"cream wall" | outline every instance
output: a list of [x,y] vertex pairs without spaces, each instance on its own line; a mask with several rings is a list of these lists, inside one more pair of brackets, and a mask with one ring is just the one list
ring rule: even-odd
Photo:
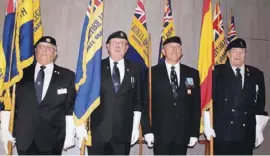
[[[270,9],[270,0],[220,0],[225,29],[227,32],[227,24],[230,8],[233,8],[235,17],[237,36],[245,39],[248,45],[247,64],[253,65],[263,70],[265,75],[266,91],[266,110],[270,112],[270,84],[270,72],[268,68],[270,65],[270,29],[270,23],[269,19]],[[81,31],[85,12],[89,0],[41,0],[41,6],[42,18],[44,29],[44,35],[53,35],[57,40],[59,50],[57,64],[69,68],[74,71],[76,67],[78,49],[79,47]],[[172,0],[172,9],[176,32],[182,39],[183,43],[184,56],[182,62],[195,68],[197,67],[198,54],[202,13],[202,0]],[[111,32],[122,30],[128,33],[131,26],[131,21],[137,0],[104,0],[105,5],[104,18],[104,43]],[[146,0],[146,15],[148,31],[152,34],[153,66],[157,63],[159,43],[160,39],[160,33],[162,29],[163,5],[163,0]],[[269,143],[270,145],[270,125],[265,128],[265,141],[259,148],[255,150],[255,154],[270,154]],[[0,0],[0,34],[2,37],[2,31],[7,0]],[[204,154],[203,145],[197,145],[194,149],[189,149],[189,154]],[[138,154],[138,146],[132,148],[132,154]],[[144,153],[151,154],[152,150],[145,148]],[[108,56],[105,48],[103,51],[103,57]],[[66,153],[79,153],[74,149]],[[213,0],[212,3],[214,7],[216,0]],[[3,152],[0,148],[0,155]]]

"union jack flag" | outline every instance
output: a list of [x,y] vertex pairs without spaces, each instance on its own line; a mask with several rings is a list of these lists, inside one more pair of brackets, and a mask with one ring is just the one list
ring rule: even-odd
[[213,25],[214,49],[214,59],[215,65],[218,64],[223,64],[226,62],[226,58],[227,59],[225,50],[226,44],[224,29],[223,21],[222,19],[222,15],[220,7],[220,5],[219,1],[217,1],[215,7],[214,15],[213,20]]
[[145,71],[148,68],[149,64],[149,60],[148,45],[149,47],[148,34],[149,34],[147,30],[146,17],[145,9],[143,0],[137,0],[137,3],[134,11],[134,15],[132,19],[131,29],[128,37],[129,43],[130,45],[128,49],[127,53],[125,57],[126,59],[131,60],[140,64],[141,64]]
[[159,61],[157,62],[162,63],[164,62],[164,57],[161,51],[162,49],[162,45],[164,41],[168,38],[173,37],[171,36],[175,36],[174,24],[172,14],[171,4],[171,0],[166,0],[166,3],[164,9],[163,26],[163,28],[160,42],[159,53]]
[[135,9],[134,16],[142,23],[145,28],[146,28],[146,17],[144,5],[142,1],[140,0],[139,0]]
[[235,26],[235,19],[233,14],[233,10],[231,8],[231,15],[228,27],[228,32],[227,41],[228,45],[229,43],[237,38]]
[[103,3],[102,0],[94,0],[94,10],[92,11],[94,11]]
[[223,23],[222,16],[219,4],[218,2],[215,7],[214,19],[213,23],[214,33],[214,39],[215,41],[219,38],[220,34],[224,33],[224,27]]
[[[86,14],[89,18],[89,16],[92,12],[91,11],[93,10],[93,13],[102,3],[102,0],[95,0],[90,0],[88,6],[87,11],[86,9]],[[92,8],[91,10],[91,5],[92,1],[93,1],[94,7],[93,5],[93,9]]]
[[163,20],[164,24],[163,27],[166,27],[169,23],[170,22],[173,20],[171,8],[171,2],[172,1],[168,0],[166,2],[164,13],[164,22]]
[[86,13],[87,17],[89,17],[91,12],[91,5],[92,1],[90,0],[87,8]]

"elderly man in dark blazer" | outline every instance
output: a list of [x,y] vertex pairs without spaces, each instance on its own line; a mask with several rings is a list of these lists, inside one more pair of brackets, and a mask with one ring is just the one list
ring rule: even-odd
[[54,63],[56,56],[57,47],[55,39],[49,36],[44,36],[35,44],[35,54],[36,62],[23,70],[23,77],[20,82],[16,86],[15,114],[14,131],[14,139],[8,130],[10,111],[2,111],[1,114],[2,140],[6,149],[8,141],[15,143],[15,137],[16,139],[16,146],[19,155],[61,155],[63,148],[66,149],[74,145],[75,127],[72,114],[73,114],[74,101],[76,94],[75,86],[74,82],[75,76],[74,72],[62,67],[58,66]]
[[214,136],[214,153],[219,155],[252,155],[254,146],[257,147],[262,143],[263,139],[262,131],[268,119],[267,114],[264,110],[265,108],[265,89],[264,76],[262,71],[254,67],[245,64],[246,52],[246,43],[243,39],[239,38],[230,43],[226,48],[228,60],[226,64],[219,65],[215,66],[213,84],[213,115],[214,125],[212,130],[210,125],[209,112],[204,113],[204,131],[208,140],[212,136]]
[[164,40],[162,52],[165,57],[165,62],[152,67],[152,127],[150,127],[148,110],[143,112],[142,126],[145,139],[149,147],[154,141],[154,155],[185,155],[187,151],[188,146],[194,146],[198,140],[200,124],[200,83],[198,71],[179,62],[182,56],[182,43],[180,38],[176,36]]
[[[142,107],[141,88],[142,69],[140,65],[128,60],[124,59],[126,53],[128,48],[128,41],[126,33],[122,31],[118,31],[111,34],[108,38],[106,43],[106,47],[110,56],[102,61],[102,72],[100,104],[92,113],[90,119],[90,127],[92,139],[92,146],[87,147],[89,155],[102,155],[106,154],[113,155],[128,155],[130,151],[130,146],[138,140],[139,134],[139,127],[141,116]],[[86,129],[81,126],[77,128],[77,134],[80,140],[83,138],[87,138]]]

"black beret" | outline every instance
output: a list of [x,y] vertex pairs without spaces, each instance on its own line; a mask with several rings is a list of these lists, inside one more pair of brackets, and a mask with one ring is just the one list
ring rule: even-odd
[[57,47],[56,41],[53,37],[49,36],[44,36],[42,37],[36,42],[35,47],[40,43],[43,42],[51,44]]
[[173,43],[171,42],[176,43],[177,43],[181,45],[182,45],[182,43],[181,38],[177,36],[172,36],[174,37],[170,37],[166,39],[163,43],[163,46],[169,43]]
[[111,39],[116,38],[124,39],[128,41],[128,39],[126,33],[122,31],[117,31],[113,33],[108,37],[108,38],[106,42],[106,44],[110,42]]
[[238,38],[230,42],[226,49],[226,51],[228,51],[233,48],[246,48],[246,44],[245,40],[241,38]]

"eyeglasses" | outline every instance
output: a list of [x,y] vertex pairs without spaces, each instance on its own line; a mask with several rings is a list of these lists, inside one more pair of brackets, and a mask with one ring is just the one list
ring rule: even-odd
[[38,48],[44,50],[42,49],[46,49],[48,51],[53,52],[51,51],[56,51],[56,49],[50,46],[47,46],[39,44],[38,47]]
[[181,49],[181,46],[174,46],[170,45],[166,45],[164,46],[170,49]]
[[122,42],[110,41],[109,43],[114,46],[119,45],[120,47],[124,47],[122,46],[127,45],[127,42]]

